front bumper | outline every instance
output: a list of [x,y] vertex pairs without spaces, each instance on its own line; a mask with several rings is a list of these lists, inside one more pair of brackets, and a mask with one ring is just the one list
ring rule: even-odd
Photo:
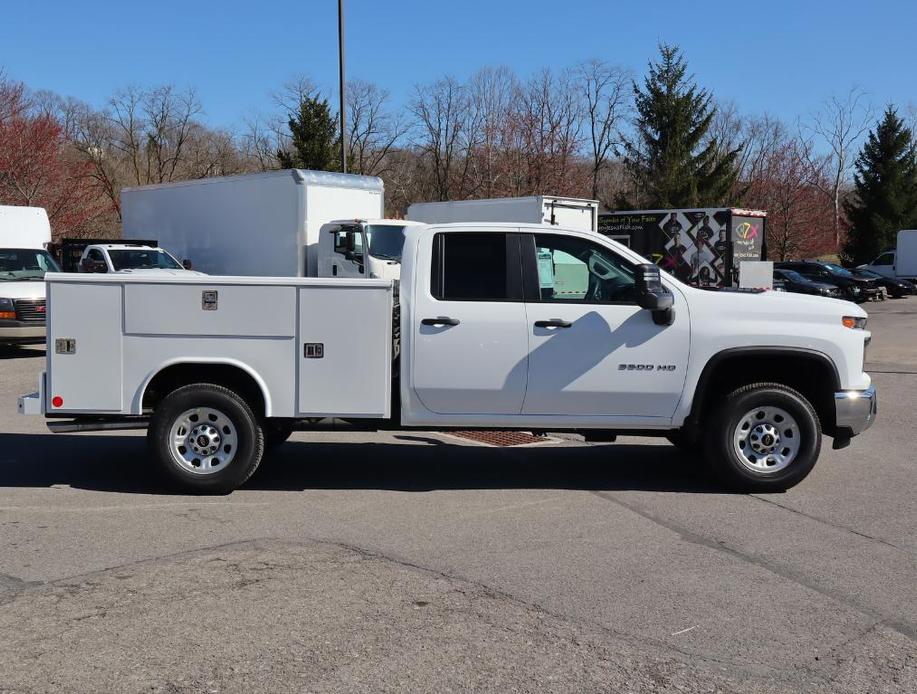
[[35,344],[45,342],[46,334],[46,326],[43,324],[29,324],[18,321],[0,321],[0,344]]
[[844,391],[835,393],[835,408],[836,416],[835,421],[837,433],[849,436],[855,436],[866,430],[874,423],[877,412],[877,392],[875,386],[871,386],[865,390],[859,391]]

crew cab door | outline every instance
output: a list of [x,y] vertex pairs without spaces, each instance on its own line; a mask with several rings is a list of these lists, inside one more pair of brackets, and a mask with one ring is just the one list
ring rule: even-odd
[[522,415],[584,416],[617,418],[638,417],[671,418],[681,396],[685,380],[689,348],[689,317],[685,300],[676,290],[673,324],[656,325],[652,312],[636,305],[634,264],[606,246],[588,238],[560,233],[524,235],[522,246],[525,280],[527,330],[529,342],[528,379]]
[[450,415],[498,414],[517,415],[521,412],[526,383],[528,340],[522,290],[519,234],[493,231],[457,231],[437,233],[433,236],[431,260],[429,279],[419,277],[415,286],[412,325],[413,339],[412,386],[417,399],[429,412]]

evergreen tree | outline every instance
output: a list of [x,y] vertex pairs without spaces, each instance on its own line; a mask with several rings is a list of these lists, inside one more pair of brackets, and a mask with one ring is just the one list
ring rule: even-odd
[[317,96],[301,99],[298,114],[291,114],[288,124],[291,135],[292,151],[278,150],[277,158],[282,168],[299,168],[315,170],[334,171],[341,170],[337,155],[339,140],[337,133],[337,119],[332,113],[327,101]]
[[910,131],[898,116],[895,109],[889,105],[875,130],[871,132],[855,164],[855,197],[845,203],[845,210],[850,222],[850,228],[843,254],[845,261],[852,264],[868,262],[896,243],[896,233],[900,229],[917,227],[917,150]]
[[707,91],[698,87],[687,74],[687,65],[678,46],[660,44],[660,61],[650,64],[642,89],[634,84],[637,135],[635,140],[626,142],[625,165],[635,184],[638,202],[641,207],[664,208],[718,206],[732,203],[729,197],[737,178],[737,157],[742,147],[724,152],[716,139],[706,137],[716,110]]

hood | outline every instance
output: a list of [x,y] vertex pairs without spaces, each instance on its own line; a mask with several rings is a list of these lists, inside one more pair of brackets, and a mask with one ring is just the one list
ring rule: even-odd
[[11,281],[5,280],[0,282],[0,298],[19,299],[44,299],[46,295],[46,285],[44,281]]
[[777,317],[790,315],[803,316],[844,316],[867,317],[867,313],[855,303],[841,299],[807,294],[777,291],[765,291],[760,293],[728,292],[706,292],[702,290],[696,290],[701,296],[706,297],[712,302],[710,307],[722,314],[735,312],[748,317],[756,315]]
[[202,276],[206,274],[195,270],[188,270],[147,268],[145,269],[126,269],[118,271],[112,274],[128,274],[134,276],[154,276],[158,277],[169,276],[185,277],[190,276]]

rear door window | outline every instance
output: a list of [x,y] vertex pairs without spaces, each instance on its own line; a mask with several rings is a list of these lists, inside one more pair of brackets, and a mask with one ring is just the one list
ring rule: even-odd
[[521,301],[521,268],[519,260],[519,235],[493,232],[455,232],[437,234],[434,238],[431,290],[434,297],[442,301]]

